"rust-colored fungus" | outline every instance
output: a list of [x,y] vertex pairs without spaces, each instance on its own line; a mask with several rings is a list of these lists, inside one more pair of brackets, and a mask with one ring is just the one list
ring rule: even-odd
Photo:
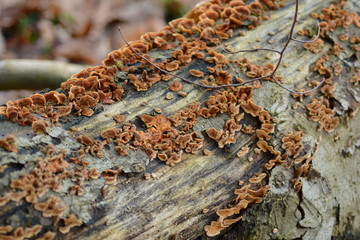
[[0,165],[0,173],[2,173],[6,170],[7,166],[8,165]]
[[46,100],[44,96],[40,94],[34,94],[29,97],[32,101],[32,105],[36,108],[44,108],[46,103]]
[[256,129],[256,134],[260,141],[261,140],[268,140],[266,141],[270,140],[270,136],[263,130],[259,129]]
[[94,144],[96,142],[93,139],[85,135],[80,135],[82,136],[78,137],[77,141],[82,144],[89,146]]
[[43,216],[46,217],[53,217],[58,218],[56,217],[61,217],[65,210],[65,208],[61,206],[60,201],[59,199],[54,196],[50,196],[46,201],[37,203],[34,204],[34,208],[39,211],[41,211]]
[[35,239],[38,240],[53,240],[55,238],[56,234],[56,233],[49,231],[48,231],[41,236],[41,237]]
[[302,187],[302,182],[300,177],[304,176],[305,175],[309,172],[311,166],[311,162],[314,158],[315,157],[310,154],[306,154],[301,160],[302,161],[306,160],[305,161],[301,166],[295,169],[295,178],[293,182],[293,186],[296,192],[300,191],[300,190]]
[[115,149],[120,156],[126,156],[128,155],[128,151],[130,149],[126,146],[117,146]]
[[191,69],[190,71],[189,69],[189,73],[194,76],[196,76],[194,77],[204,78],[204,73],[202,71],[194,69]]
[[66,100],[66,95],[61,93],[55,92],[57,91],[52,91],[45,93],[44,96],[47,104],[51,103],[54,104],[64,104]]
[[250,114],[254,117],[258,116],[260,112],[262,109],[261,107],[256,105],[253,101],[254,100],[249,99],[249,100],[241,102],[240,104],[242,108],[245,112]]
[[179,67],[180,62],[176,60],[174,61],[173,61],[166,63],[165,68],[167,71],[174,71],[178,69]]
[[7,151],[10,152],[17,152],[16,146],[15,143],[16,140],[14,136],[10,135],[9,135],[4,138],[6,139],[0,139],[0,147],[1,147]]
[[171,85],[170,85],[169,89],[174,92],[177,92],[181,90],[182,89],[182,85],[180,81],[176,80],[175,79]]
[[333,96],[333,92],[335,88],[333,85],[329,84],[325,84],[321,89],[321,91],[324,95],[324,96],[328,98],[332,98]]
[[122,167],[118,167],[115,169],[107,169],[102,172],[101,175],[105,180],[105,183],[108,184],[115,184],[117,179],[117,176],[121,174],[122,172]]
[[118,114],[113,116],[114,121],[118,122],[116,123],[121,123],[123,120],[124,122],[125,116],[121,114]]
[[304,43],[304,48],[314,53],[318,53],[322,48],[324,45],[324,41],[320,38],[317,39],[317,40],[311,43]]
[[12,226],[8,225],[6,226],[0,226],[0,234],[6,234],[12,231],[13,230]]
[[287,154],[290,156],[297,157],[302,149],[303,149],[303,145],[302,140],[303,136],[303,132],[300,131],[295,133],[290,133],[282,138],[282,143],[283,141],[282,148],[286,150]]
[[360,81],[360,74],[356,74],[351,78],[350,78],[349,82],[355,84],[353,85],[357,85]]
[[204,28],[200,34],[200,39],[204,39],[205,40],[210,41],[216,44],[216,43],[220,43],[219,37],[218,39],[217,37],[214,29],[210,27],[205,27],[207,28]]
[[151,127],[153,127],[162,132],[169,130],[170,128],[171,123],[169,119],[164,115],[158,115],[154,117],[150,116],[151,115],[142,114],[141,117],[141,119],[145,124],[148,128]]
[[98,178],[100,175],[99,171],[95,168],[94,168],[90,170],[89,173],[89,177],[92,179],[98,179]]
[[117,133],[116,130],[117,129],[111,128],[106,130],[105,130],[101,133],[101,137],[106,140],[110,139],[110,140],[115,138]]
[[237,157],[241,157],[240,158],[245,156],[248,152],[248,151],[251,149],[247,146],[244,147],[243,146],[239,152],[237,152]]
[[318,99],[313,99],[311,103],[307,104],[306,107],[309,111],[308,114],[310,119],[314,121],[319,123],[319,130],[325,129],[325,131],[329,132],[333,131],[340,121],[339,118],[334,116],[335,115],[335,111],[330,109],[329,106],[329,102],[325,99],[320,100]]
[[49,124],[47,121],[41,120],[37,120],[32,123],[32,129],[35,134],[43,134],[47,133],[46,128],[47,126],[48,128]]
[[59,231],[64,234],[69,232],[72,227],[79,226],[82,224],[82,221],[79,219],[73,214],[69,214],[64,220],[64,226],[59,228]]
[[[10,190],[0,197],[0,207],[11,201],[19,202],[23,200],[34,205],[36,210],[41,211],[44,217],[53,217],[55,223],[62,219],[59,232],[68,233],[71,227],[79,226],[83,223],[73,214],[66,213],[68,217],[62,218],[65,210],[59,199],[54,196],[45,195],[47,200],[37,203],[37,199],[52,191],[61,191],[63,178],[74,178],[76,185],[69,187],[69,194],[83,195],[82,183],[86,180],[97,179],[101,173],[95,168],[89,169],[90,161],[85,160],[86,153],[99,157],[103,156],[102,149],[106,144],[114,144],[117,152],[125,157],[131,149],[143,149],[150,159],[156,158],[173,167],[180,162],[184,153],[195,153],[201,149],[203,142],[202,136],[193,129],[199,117],[208,118],[224,114],[228,116],[222,129],[211,128],[206,130],[208,136],[218,142],[218,148],[234,143],[240,130],[247,134],[252,134],[256,131],[258,138],[256,151],[274,155],[265,165],[265,169],[270,169],[279,164],[284,164],[288,157],[296,158],[292,163],[301,165],[296,167],[294,187],[297,192],[301,187],[301,179],[309,170],[313,157],[310,152],[300,156],[303,146],[301,142],[302,133],[290,133],[282,138],[282,146],[286,152],[282,155],[267,143],[275,129],[270,113],[253,102],[253,86],[237,86],[216,91],[206,102],[192,104],[171,116],[142,114],[140,118],[146,126],[146,130],[138,130],[134,124],[127,124],[117,129],[107,129],[100,134],[104,140],[96,140],[99,136],[92,138],[82,135],[77,140],[83,145],[70,160],[76,169],[68,169],[70,165],[64,153],[54,155],[59,149],[47,146],[45,158],[36,158],[35,167],[29,174],[21,175],[9,182]],[[210,86],[233,83],[233,77],[224,69],[231,61],[224,55],[211,48],[232,36],[234,30],[240,25],[246,24],[250,30],[254,28],[263,20],[267,20],[263,9],[276,9],[281,6],[273,0],[257,0],[247,5],[242,0],[207,2],[194,9],[184,18],[174,20],[159,32],[144,34],[141,39],[109,54],[102,65],[85,69],[62,84],[60,92],[52,91],[42,94],[35,94],[27,98],[8,102],[5,107],[0,107],[0,113],[7,118],[20,124],[36,127],[35,132],[45,133],[50,121],[54,122],[67,115],[75,115],[91,116],[98,104],[110,104],[123,99],[125,81],[121,84],[115,80],[117,71],[125,71],[135,91],[145,91],[160,80],[168,80],[175,76],[159,70],[174,71],[196,59],[206,59],[212,66],[207,68],[211,75],[201,83]],[[257,173],[249,179],[249,183],[235,190],[236,200],[231,208],[217,210],[218,220],[205,227],[207,236],[215,236],[223,229],[240,220],[243,216],[238,216],[243,209],[260,202],[270,186],[262,186],[266,173]],[[313,17],[321,19],[322,35],[340,26],[347,27],[351,24],[359,25],[358,17],[340,9],[339,4],[334,4]],[[328,99],[315,99],[306,106],[309,117],[327,131],[333,130],[340,121],[331,108]],[[331,55],[338,56],[345,48],[345,42],[343,46],[336,42],[330,53],[317,61],[314,70],[328,79],[322,90],[326,98],[332,98],[335,85],[332,81],[332,77],[339,75],[342,70],[341,64],[331,65],[327,63]],[[256,78],[269,76],[277,67],[271,64],[259,66],[246,59],[235,61],[247,76]],[[35,225],[33,229],[20,227],[14,230],[11,226],[0,227],[0,237],[12,237],[17,239],[32,238],[42,229]],[[154,48],[161,50],[170,49],[172,58],[157,64],[158,68],[141,58],[152,59],[147,53]],[[103,171],[101,175],[107,184],[114,184],[123,170],[119,167],[113,167]],[[247,113],[261,122],[261,128],[249,125],[244,127],[239,123]],[[0,140],[0,146],[7,151],[16,151],[15,140],[7,137]],[[349,41],[353,49],[358,50],[359,36],[340,36],[340,41]],[[323,42],[319,39],[311,43],[306,43],[305,47],[314,52],[321,50]],[[169,88],[173,91],[180,91],[183,85],[176,79]],[[55,233],[47,232],[37,239],[51,239],[55,237]],[[194,76],[204,78],[204,72],[193,69],[189,72]],[[236,154],[242,158],[251,148],[244,147]],[[114,120],[119,123],[124,121],[124,115],[115,115]],[[359,73],[349,80],[354,84],[359,83]],[[177,92],[181,96],[186,96],[187,92]],[[7,165],[1,165],[0,173],[5,169]],[[304,29],[303,34],[309,36],[309,31]],[[243,79],[237,78],[238,83],[245,83]],[[209,150],[203,149],[205,155],[210,154]],[[259,81],[254,87],[261,87]],[[49,121],[39,120],[39,116]]]
[[218,140],[220,138],[221,132],[220,133],[217,129],[213,128],[209,128],[211,129],[207,129],[206,132],[209,137],[215,140]]
[[263,123],[261,126],[261,130],[265,131],[267,133],[274,133],[275,125],[273,124],[267,123]]
[[258,174],[250,178],[249,181],[250,183],[254,183],[256,184],[261,182],[267,175],[266,173],[260,173],[262,174]]

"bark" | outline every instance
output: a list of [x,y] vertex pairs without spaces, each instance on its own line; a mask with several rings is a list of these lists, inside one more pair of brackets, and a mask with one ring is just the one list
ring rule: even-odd
[[[267,153],[255,154],[257,136],[238,133],[236,142],[220,149],[215,142],[206,135],[205,130],[214,127],[220,130],[228,116],[223,114],[209,119],[199,118],[194,128],[205,140],[203,149],[209,149],[212,153],[208,156],[201,154],[186,154],[182,162],[171,167],[156,159],[152,161],[140,150],[129,151],[129,156],[120,157],[111,144],[107,146],[102,159],[86,155],[85,160],[100,171],[116,166],[123,166],[124,173],[113,186],[105,184],[103,178],[84,182],[82,196],[75,196],[68,193],[68,189],[72,184],[71,180],[65,180],[61,192],[48,192],[38,200],[43,201],[51,194],[59,197],[66,208],[66,213],[73,213],[85,223],[80,226],[72,228],[70,233],[57,235],[57,239],[206,239],[204,226],[217,219],[215,210],[225,208],[233,203],[235,190],[240,180],[246,181],[255,173],[264,172],[264,164],[272,157]],[[287,92],[272,82],[263,82],[261,87],[254,91],[255,103],[270,112],[272,117],[276,119],[276,130],[271,142],[275,148],[280,149],[282,137],[289,132],[304,131],[304,151],[312,151],[319,144],[311,170],[307,176],[302,179],[303,187],[297,194],[293,188],[294,169],[280,165],[267,172],[270,190],[261,203],[253,205],[244,211],[242,220],[226,229],[214,239],[322,239],[338,238],[355,239],[360,238],[359,163],[360,131],[359,127],[360,115],[354,113],[360,99],[360,88],[349,81],[359,66],[359,54],[350,48],[348,42],[341,42],[345,49],[338,57],[332,56],[328,63],[340,63],[345,69],[332,80],[337,84],[331,103],[341,121],[339,125],[333,132],[317,131],[317,123],[308,119],[306,107],[294,109],[292,105],[298,101]],[[44,156],[43,149],[46,144],[53,143],[57,150],[66,149],[68,159],[80,146],[73,136],[84,134],[97,138],[103,130],[119,126],[111,117],[117,114],[125,114],[125,121],[138,123],[140,114],[153,114],[155,108],[160,108],[165,116],[172,115],[195,101],[204,102],[214,91],[183,83],[183,90],[188,94],[184,98],[173,92],[174,98],[166,100],[169,83],[159,82],[145,92],[137,92],[127,88],[124,100],[110,105],[98,105],[92,117],[73,116],[60,119],[61,125],[48,127],[48,134],[34,135],[30,127],[20,126],[3,118],[0,120],[1,138],[9,134],[16,135],[18,153],[10,153],[0,149],[0,163],[9,167],[0,176],[0,192],[5,192],[11,179],[28,172],[34,167],[35,159]],[[270,18],[255,29],[247,31],[245,36],[239,36],[239,30],[234,31],[234,37],[213,48],[222,53],[225,45],[238,49],[248,49],[256,45],[268,46],[275,49],[281,49],[290,28],[294,2],[288,0],[283,8],[268,12]],[[308,69],[338,41],[340,34],[355,35],[359,29],[352,25],[348,28],[339,28],[329,35],[320,51],[315,54],[305,50],[301,44],[292,42],[285,52],[283,63],[287,63],[288,67],[281,67],[278,72],[285,76],[286,86],[298,86],[304,83],[306,78],[315,79],[319,77]],[[11,202],[0,209],[0,225],[27,226],[40,223],[44,229],[56,231],[58,226],[53,226],[51,219],[45,218],[28,203],[23,201]],[[331,1],[313,1],[307,0],[300,3],[301,14],[296,29],[309,28],[315,32],[315,20],[309,15],[329,5]],[[251,61],[263,64],[277,59],[277,55],[266,52],[246,53]],[[179,70],[177,74],[191,78],[186,72],[191,68],[206,69],[203,61],[194,60],[190,65]],[[248,144],[251,149],[246,157],[238,158],[235,153]],[[241,74],[236,64],[231,63],[226,70],[234,76]],[[156,59],[170,57],[164,52],[151,51],[150,55]],[[346,9],[353,11],[360,8],[355,0],[347,2]],[[254,118],[246,116],[242,125],[257,125]],[[304,98],[306,103],[321,95],[319,90]],[[223,53],[231,60],[236,60],[243,55]],[[145,173],[153,174],[150,180],[143,179]],[[124,79],[126,75],[120,71],[117,78]],[[266,43],[270,38],[275,40],[273,44]],[[72,127],[76,132],[68,131]]]

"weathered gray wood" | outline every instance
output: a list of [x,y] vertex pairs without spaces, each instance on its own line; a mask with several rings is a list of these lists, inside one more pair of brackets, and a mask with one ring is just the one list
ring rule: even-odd
[[[65,235],[58,234],[57,239],[206,239],[203,227],[216,219],[215,211],[232,203],[234,189],[238,188],[238,181],[247,179],[257,172],[263,171],[264,164],[271,158],[265,154],[250,154],[254,161],[236,157],[236,153],[244,146],[254,143],[257,139],[255,135],[238,134],[237,142],[227,150],[217,148],[216,143],[208,138],[204,131],[212,126],[220,130],[227,116],[221,115],[214,118],[198,120],[195,130],[203,134],[206,149],[212,150],[212,156],[186,154],[184,160],[172,168],[157,160],[149,161],[147,156],[140,150],[130,151],[128,157],[121,157],[114,151],[113,146],[106,150],[104,158],[98,159],[87,155],[85,159],[100,171],[115,166],[122,166],[126,174],[114,185],[105,185],[102,178],[84,183],[84,196],[74,196],[67,193],[71,182],[66,180],[61,191],[57,194],[67,208],[66,212],[74,213],[86,223]],[[348,84],[349,75],[353,74],[359,63],[348,61],[354,52],[347,49],[338,57],[347,67],[337,78],[338,85],[334,93],[337,100],[337,110],[343,121],[334,133],[317,132],[315,123],[308,120],[305,115],[292,109],[291,105],[294,101],[288,93],[275,84],[265,82],[261,88],[255,90],[255,102],[267,110],[276,118],[277,126],[273,146],[279,146],[284,133],[300,130],[304,131],[307,145],[314,146],[321,135],[322,141],[313,161],[313,171],[311,177],[303,179],[304,186],[300,194],[296,194],[292,187],[293,170],[277,167],[271,173],[269,183],[272,187],[264,202],[246,211],[243,221],[227,230],[221,239],[292,239],[296,238],[311,239],[327,239],[331,236],[360,236],[359,184],[359,114],[345,122],[347,110],[355,107],[360,98],[360,87]],[[67,149],[68,153],[76,151],[80,145],[71,135],[86,134],[95,138],[105,129],[120,126],[110,118],[116,114],[126,114],[126,121],[135,121],[143,113],[152,113],[154,108],[161,108],[163,114],[169,116],[195,101],[203,102],[213,92],[184,83],[184,91],[189,94],[185,97],[174,95],[173,100],[165,100],[168,84],[160,82],[145,92],[135,92],[128,88],[123,101],[110,105],[99,105],[93,116],[65,118],[61,120],[62,126],[49,128],[47,135],[34,136],[30,127],[23,127],[2,118],[0,122],[0,138],[9,134],[16,135],[19,153],[10,153],[0,150],[0,165],[9,164],[9,170],[0,176],[0,193],[6,190],[9,180],[29,171],[34,165],[36,157],[43,157],[38,146],[53,143],[57,149]],[[246,35],[240,37],[236,30],[233,37],[216,48],[219,52],[226,44],[236,49],[246,49],[258,45],[280,49],[287,36],[293,14],[294,1],[286,1],[286,7],[270,12],[270,19],[252,31],[247,31]],[[312,76],[308,68],[333,45],[329,40],[318,54],[309,53],[300,44],[292,42],[286,51],[284,62],[289,64],[288,68],[281,67],[278,72],[285,76],[286,84],[298,86],[303,83],[305,78]],[[0,208],[0,225],[25,226],[29,219],[42,219],[42,225],[51,230],[51,220],[42,218],[28,203],[12,203]],[[296,29],[315,25],[315,21],[309,16],[311,12],[319,12],[321,8],[328,5],[331,1],[313,1],[307,0],[300,3],[301,14]],[[275,61],[277,55],[259,52],[245,55],[250,59],[259,63]],[[354,34],[359,31],[353,26],[348,29],[336,30],[332,40],[339,41],[337,36],[343,32]],[[195,61],[177,73],[188,78],[187,71],[194,66],[206,68]],[[228,71],[235,76],[240,73],[235,64],[230,64]],[[154,179],[144,180],[144,172],[156,174]],[[166,54],[153,52],[149,55],[167,58]],[[233,60],[239,58],[242,54],[226,55]],[[359,8],[357,1],[349,1],[349,5]],[[77,133],[67,131],[70,127],[77,128]],[[268,44],[267,39],[275,39],[274,44]],[[47,193],[39,200],[45,200],[51,193]],[[341,140],[334,143],[336,133]],[[203,209],[209,209],[209,213],[202,213]],[[246,122],[252,125],[250,117]],[[272,31],[274,36],[267,35]]]

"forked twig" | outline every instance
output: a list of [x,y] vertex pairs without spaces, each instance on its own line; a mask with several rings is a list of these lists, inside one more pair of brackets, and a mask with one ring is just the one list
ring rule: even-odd
[[[160,71],[164,73],[180,79],[185,82],[196,85],[201,87],[215,89],[226,87],[231,87],[243,85],[249,83],[263,78],[263,77],[251,79],[246,81],[242,83],[236,84],[232,84],[222,85],[212,86],[206,85],[199,83],[194,82],[187,79],[183,77],[179,76],[161,68],[155,64],[150,60],[147,58],[143,56],[132,47],[126,40],[121,31],[120,27],[118,27],[118,29],[122,37],[126,44],[137,56],[141,58]],[[268,75],[269,77],[271,76],[269,75]]]
[[230,53],[248,52],[261,51],[259,50],[271,51],[279,54],[280,56],[276,65],[275,68],[271,74],[266,76],[260,77],[260,79],[268,78],[269,77],[278,85],[284,89],[292,93],[297,94],[305,94],[313,91],[319,88],[325,80],[325,79],[322,80],[319,85],[309,90],[300,92],[290,89],[286,87],[275,78],[274,76],[276,72],[279,67],[283,57],[283,55],[290,41],[293,41],[305,43],[311,43],[315,41],[319,38],[320,34],[320,26],[318,21],[317,23],[318,31],[316,36],[314,39],[306,41],[302,40],[295,39],[293,36],[295,25],[297,21],[298,11],[298,0],[296,0],[295,11],[294,16],[289,35],[289,37],[285,43],[285,44],[282,50],[277,50],[266,48],[260,48],[244,50],[240,50],[235,52],[231,52],[231,51],[225,49],[226,51]]
[[283,55],[290,41],[293,41],[305,43],[311,43],[317,40],[320,34],[320,27],[317,21],[318,31],[317,36],[313,39],[308,41],[298,40],[293,37],[294,28],[297,20],[298,12],[298,0],[296,0],[295,11],[294,16],[289,35],[289,37],[281,51],[267,48],[260,48],[245,50],[241,50],[234,52],[224,49],[228,52],[232,54],[242,52],[251,52],[263,50],[278,53],[280,56],[276,66],[272,73],[268,75],[251,79],[240,83],[222,85],[212,86],[206,85],[199,83],[194,82],[163,69],[155,64],[149,59],[142,55],[133,48],[126,40],[124,36],[121,31],[120,27],[118,27],[120,34],[127,46],[139,57],[160,71],[164,73],[180,79],[185,82],[196,85],[201,87],[213,89],[217,89],[227,87],[234,87],[243,85],[259,80],[267,78],[271,79],[278,85],[289,92],[295,94],[305,94],[313,91],[319,88],[326,79],[323,79],[318,86],[306,91],[296,91],[288,88],[278,81],[274,76],[282,60]]

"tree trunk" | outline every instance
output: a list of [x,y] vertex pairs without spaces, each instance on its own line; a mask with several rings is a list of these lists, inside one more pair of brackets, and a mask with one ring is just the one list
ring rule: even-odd
[[[261,81],[261,87],[253,89],[253,102],[270,113],[275,129],[268,143],[276,149],[262,151],[257,143],[259,136],[255,132],[235,131],[235,143],[228,143],[222,146],[209,136],[208,129],[214,128],[218,130],[225,128],[224,123],[230,118],[229,114],[221,113],[209,118],[198,117],[192,129],[203,139],[203,145],[198,153],[183,153],[181,162],[168,165],[156,158],[150,161],[149,154],[131,145],[126,156],[118,156],[115,144],[100,137],[103,131],[110,128],[119,129],[126,123],[134,123],[139,131],[149,131],[150,127],[144,125],[141,116],[147,114],[153,116],[164,115],[169,118],[195,102],[204,103],[213,95],[225,90],[210,90],[184,82],[181,94],[169,90],[170,83],[162,81],[155,84],[146,91],[136,91],[126,86],[123,100],[110,105],[98,104],[93,108],[95,112],[91,117],[71,115],[60,118],[59,123],[51,123],[44,134],[34,134],[31,126],[23,126],[2,117],[0,121],[0,139],[12,134],[16,139],[16,151],[0,149],[0,205],[5,202],[0,210],[0,226],[12,226],[13,231],[0,231],[0,239],[16,235],[16,229],[41,225],[41,231],[28,236],[39,237],[48,231],[57,232],[55,239],[208,239],[203,227],[217,220],[216,210],[233,207],[236,202],[234,192],[240,181],[248,183],[250,178],[266,172],[266,178],[254,190],[271,186],[261,203],[251,203],[236,216],[242,216],[241,220],[222,230],[214,239],[327,239],[333,238],[360,239],[359,176],[360,117],[356,112],[360,98],[360,91],[358,83],[359,54],[352,40],[340,41],[340,35],[355,36],[359,30],[353,23],[347,28],[339,27],[322,38],[324,42],[317,53],[306,50],[302,43],[290,42],[277,73],[283,75],[285,85],[306,88],[312,80],[319,82],[323,76],[314,68],[315,62],[325,55],[330,55],[324,64],[331,70],[329,86],[336,86],[332,93],[318,90],[304,96],[301,103],[287,91],[270,81]],[[245,28],[235,29],[232,37],[211,48],[224,55],[231,61],[223,68],[234,77],[243,76],[237,60],[244,57],[260,66],[270,62],[276,63],[278,55],[268,52],[262,52],[230,54],[223,51],[225,45],[233,50],[250,49],[256,46],[281,50],[288,36],[294,11],[295,1],[286,1],[284,7],[264,12],[270,18],[252,30]],[[13,180],[32,173],[42,159],[54,159],[60,155],[56,170],[48,170],[61,179],[61,189],[52,188],[44,193],[36,192],[35,200],[31,200],[31,190],[17,200],[4,200],[7,193],[20,189],[10,185]],[[335,129],[318,129],[321,121],[310,120],[311,114],[308,105],[314,99],[327,102],[327,108],[334,112],[332,118],[339,117],[340,122]],[[310,14],[329,6],[331,1],[316,1],[304,0],[299,4],[300,14],[295,30],[306,29],[315,32],[316,23]],[[82,162],[88,161],[82,167],[89,169],[95,168],[103,175],[96,179],[79,177],[77,169],[84,169],[72,161],[80,147],[87,152]],[[240,122],[243,131],[247,125],[257,130],[264,122],[249,112],[242,104],[238,105],[245,116]],[[292,132],[302,135],[301,142],[303,146],[297,154],[288,153],[283,144]],[[207,72],[208,63],[200,59],[196,59],[175,73],[194,81],[188,71],[195,68]],[[76,140],[80,135],[87,135],[105,145],[102,156],[91,151],[86,143]],[[60,214],[45,213],[40,202],[47,202],[54,195],[59,203],[50,207],[59,210]],[[171,57],[169,51],[152,50],[149,54],[153,59],[164,60]],[[305,174],[297,174],[305,162],[294,163],[297,157],[309,154]],[[269,160],[274,159],[276,150],[287,162],[266,167]],[[359,11],[359,3],[353,0],[345,3],[344,11]],[[337,42],[345,48],[337,55],[331,53]],[[237,153],[245,146],[250,146],[247,155],[238,157]],[[72,225],[66,221],[72,213],[80,220]],[[127,78],[127,73],[119,71],[116,76],[120,82]],[[118,122],[114,121],[113,116],[124,114],[125,120]],[[49,150],[48,144],[54,145],[55,151]],[[66,226],[73,226],[68,233]],[[114,173],[116,182],[111,182]]]

